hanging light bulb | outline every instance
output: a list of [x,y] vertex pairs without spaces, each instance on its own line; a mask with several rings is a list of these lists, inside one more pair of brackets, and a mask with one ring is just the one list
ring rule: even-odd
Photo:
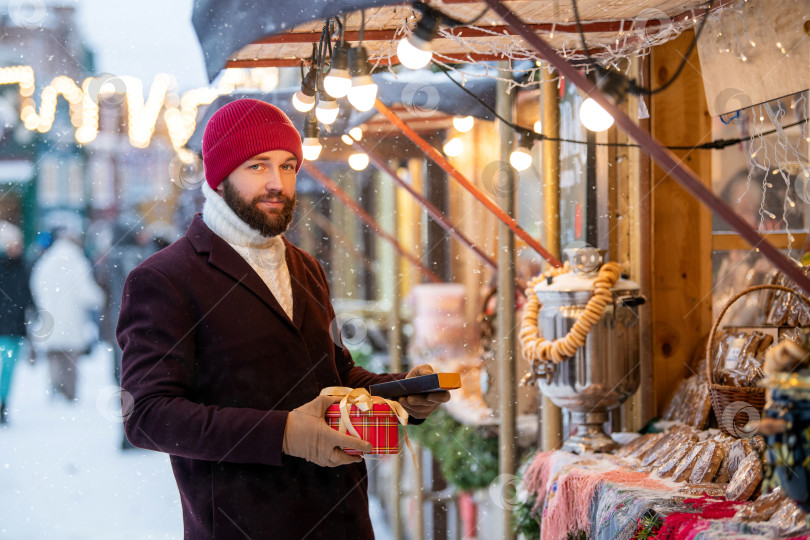
[[453,122],[454,128],[459,132],[463,133],[467,132],[471,130],[474,124],[474,117],[470,116],[464,117],[454,117]]
[[302,80],[301,89],[293,95],[292,102],[294,108],[301,112],[307,112],[315,106],[315,102],[317,83],[316,85],[317,72],[316,68],[313,66]]
[[354,153],[349,156],[348,161],[350,167],[355,170],[358,171],[364,170],[369,164],[369,158],[367,154],[363,153]]
[[315,111],[317,120],[326,125],[334,123],[337,118],[339,112],[339,108],[336,100],[325,91],[323,78],[320,81],[318,95],[318,102]]
[[308,161],[312,161],[317,160],[320,154],[322,147],[318,137],[319,133],[319,128],[316,120],[309,114],[306,118],[304,128],[304,139],[302,145],[303,158]]
[[582,104],[580,108],[580,120],[587,129],[594,132],[601,132],[606,130],[612,126],[614,122],[614,118],[600,105],[592,98],[587,98]]
[[349,62],[351,67],[352,85],[348,92],[348,100],[358,111],[363,112],[370,110],[374,105],[377,96],[378,86],[371,78],[367,61],[367,52],[363,45],[353,48],[349,52]]
[[452,157],[456,157],[460,155],[463,151],[463,144],[461,140],[457,137],[453,137],[444,144],[443,150],[446,155]]
[[542,122],[539,120],[535,122],[533,126],[533,131],[539,134],[542,133]]
[[[622,73],[614,69],[608,69],[597,65],[596,70],[596,85],[614,104],[618,105],[622,103],[631,87],[629,79]],[[580,107],[580,120],[585,127],[591,131],[598,132],[604,131],[614,124],[614,117],[592,98],[587,98]]]
[[361,128],[359,127],[354,127],[349,131],[349,135],[356,141],[360,141],[362,138],[363,133]]
[[341,139],[344,143],[345,144],[349,146],[353,145],[354,141],[353,140],[349,135],[345,134],[341,135]]
[[529,168],[532,163],[532,156],[530,152],[533,144],[533,139],[525,134],[521,136],[518,148],[513,151],[510,156],[510,165],[518,171],[523,171]]
[[433,52],[430,43],[433,38],[437,35],[438,29],[441,22],[441,15],[436,11],[426,7],[422,7],[423,14],[412,33],[399,41],[397,48],[397,55],[401,64],[410,69],[421,69],[428,65],[431,61]]
[[323,82],[325,91],[331,96],[335,98],[341,98],[346,96],[352,85],[351,76],[348,69],[348,65],[349,45],[344,42],[340,42],[335,47],[332,53],[330,70],[325,77]]

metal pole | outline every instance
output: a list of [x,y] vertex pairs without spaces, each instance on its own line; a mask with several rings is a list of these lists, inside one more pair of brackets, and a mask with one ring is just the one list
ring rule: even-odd
[[[500,490],[501,496],[506,496],[504,489],[512,489],[512,483],[505,485],[516,471],[517,454],[516,413],[517,394],[516,390],[515,309],[515,240],[509,226],[502,222],[498,227],[498,254],[497,345],[500,404],[499,453]],[[516,176],[513,168],[508,165],[501,168],[503,186],[499,189],[498,204],[507,214],[513,215],[515,206]],[[511,121],[513,117],[514,93],[507,93],[509,87],[500,78],[497,83],[496,106],[499,115]],[[500,160],[507,165],[514,145],[515,131],[501,121],[498,125],[500,144]],[[516,538],[511,525],[512,514],[511,505],[503,504],[502,539],[509,540]],[[499,62],[498,67],[501,71],[509,71],[509,62]]]
[[433,282],[438,283],[443,282],[431,271],[426,267],[414,256],[405,250],[394,237],[384,231],[376,221],[370,216],[354,201],[334,182],[324,173],[318,168],[308,161],[304,161],[302,165],[303,169],[347,206],[378,235],[391,243],[398,253],[409,260],[413,264],[429,279]]
[[[490,210],[500,221],[508,226],[511,230],[551,264],[558,267],[563,265],[554,257],[527,232],[519,226],[515,220],[507,214],[494,202],[466,178],[441,154],[421,137],[400,118],[383,103],[378,98],[375,103],[377,110],[396,126],[429,157],[435,163],[443,169],[466,189],[480,202]],[[507,155],[507,164],[509,163]]]
[[[544,217],[545,231],[544,244],[555,257],[560,258],[560,142],[547,139],[543,141],[543,173],[545,213]],[[560,130],[560,121],[558,77],[556,70],[542,69],[542,104],[543,108],[542,127],[543,133],[552,138],[559,138]],[[547,397],[541,394],[541,426],[542,448],[546,451],[558,449],[562,441],[562,431],[561,410]]]
[[[391,291],[391,308],[389,312],[389,329],[388,346],[390,371],[396,373],[403,371],[403,362],[400,309],[401,299],[401,280],[399,272],[400,265],[399,258],[395,257],[393,274],[384,279],[393,279],[393,287]],[[391,513],[393,524],[393,533],[395,540],[403,540],[403,533],[401,510],[401,504],[402,494],[401,490],[402,466],[402,454],[393,455],[392,472],[392,509]],[[399,222],[397,190],[392,186],[385,186],[385,190],[392,197],[393,215],[391,234],[398,238]]]
[[754,248],[762,252],[764,256],[807,294],[810,294],[810,279],[792,262],[775,247],[758,234],[751,226],[708,188],[704,185],[696,174],[681,164],[678,158],[639,126],[619,107],[571,64],[558,54],[556,50],[537,35],[504,4],[497,0],[484,0],[509,26],[550,63],[555,66],[564,77],[597,102],[614,117],[616,125],[636,141],[664,171],[690,193],[722,218]]

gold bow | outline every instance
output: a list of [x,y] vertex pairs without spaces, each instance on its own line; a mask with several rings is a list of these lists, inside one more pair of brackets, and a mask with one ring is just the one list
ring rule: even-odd
[[[409,415],[399,402],[372,395],[364,388],[354,388],[334,386],[323,388],[319,395],[342,397],[339,406],[340,413],[339,432],[344,433],[348,432],[358,438],[362,438],[352,424],[349,413],[349,403],[364,412],[371,410],[374,404],[387,404],[395,414],[399,422],[403,427],[407,425]],[[403,429],[406,444],[413,460],[415,470],[419,470],[418,464],[407,431]]]

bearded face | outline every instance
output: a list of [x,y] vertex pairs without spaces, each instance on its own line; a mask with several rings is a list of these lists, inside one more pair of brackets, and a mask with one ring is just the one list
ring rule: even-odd
[[249,200],[243,198],[232,184],[228,178],[222,184],[222,195],[224,200],[240,219],[266,237],[276,236],[285,232],[291,223],[297,203],[297,194],[289,197],[280,192],[266,192],[256,196]]

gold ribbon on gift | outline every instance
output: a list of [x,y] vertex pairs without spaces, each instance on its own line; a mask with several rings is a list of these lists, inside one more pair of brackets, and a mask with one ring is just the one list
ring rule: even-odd
[[[339,404],[340,415],[339,428],[340,433],[348,433],[358,438],[362,438],[352,423],[349,414],[349,404],[353,405],[361,411],[366,412],[372,410],[374,404],[387,404],[395,414],[399,422],[404,428],[407,424],[409,415],[399,402],[372,395],[364,388],[354,388],[334,386],[323,388],[319,395],[323,395],[342,398]],[[406,429],[404,429],[405,441],[412,458],[415,469],[420,470]]]

